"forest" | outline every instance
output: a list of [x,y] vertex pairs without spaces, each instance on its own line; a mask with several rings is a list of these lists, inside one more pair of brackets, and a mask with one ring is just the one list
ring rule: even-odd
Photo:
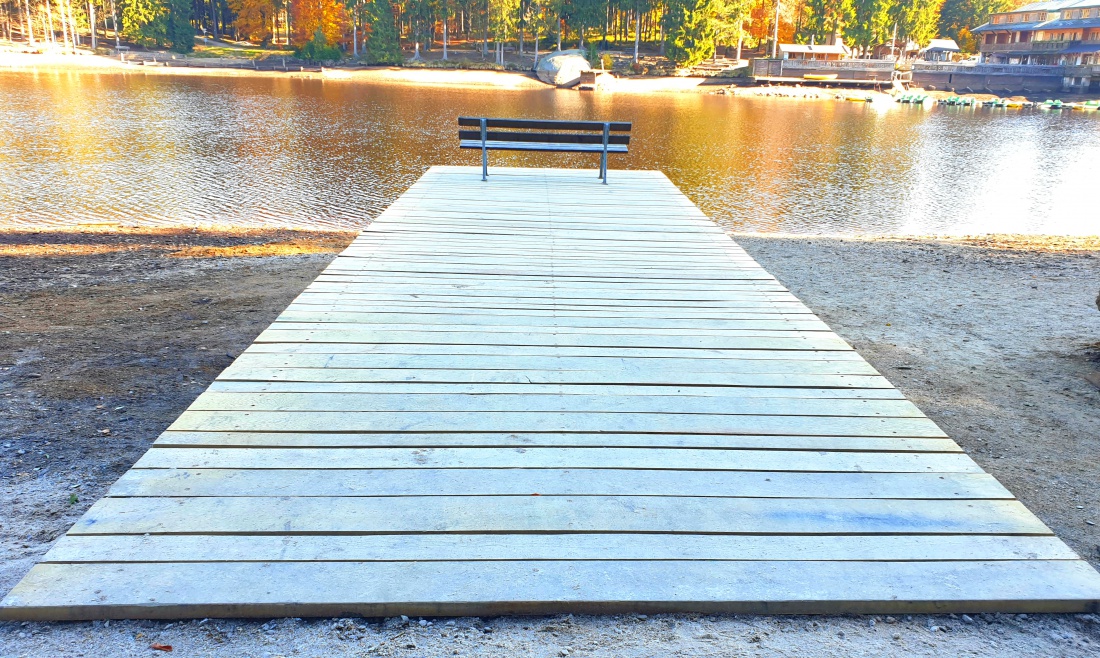
[[738,51],[766,53],[772,42],[819,43],[839,34],[858,56],[870,56],[873,48],[895,39],[924,45],[937,35],[956,39],[965,53],[977,50],[970,30],[986,21],[991,12],[1010,10],[1015,3],[1005,0],[398,0],[167,0],[0,0],[0,38],[63,48],[110,46],[119,38],[133,44],[190,52],[198,36],[293,48],[309,59],[358,58],[368,62],[398,64],[407,58],[402,49],[423,52],[459,47],[476,50],[502,64],[506,51],[524,53],[572,47],[632,48],[636,60],[639,52],[657,52],[681,66],[692,66],[714,55],[717,48],[736,46]]

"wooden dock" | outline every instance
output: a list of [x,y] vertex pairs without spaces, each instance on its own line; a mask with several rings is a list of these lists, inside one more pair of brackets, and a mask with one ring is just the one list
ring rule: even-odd
[[369,226],[193,404],[0,603],[4,619],[449,615],[639,611],[818,613],[937,611],[1096,611],[1100,577],[848,345],[706,217],[659,171],[615,171],[605,187],[591,170],[493,169],[486,184],[477,168],[434,167]]

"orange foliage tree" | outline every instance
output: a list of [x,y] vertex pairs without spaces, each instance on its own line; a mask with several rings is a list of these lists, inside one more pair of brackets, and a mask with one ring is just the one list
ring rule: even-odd
[[273,0],[229,0],[229,6],[236,15],[235,25],[239,31],[241,37],[249,41],[267,44],[272,38],[273,21],[276,10]]
[[312,39],[317,31],[321,30],[329,44],[337,44],[345,41],[345,34],[349,21],[348,13],[343,3],[336,0],[296,0],[292,5],[293,44],[297,46],[301,46]]

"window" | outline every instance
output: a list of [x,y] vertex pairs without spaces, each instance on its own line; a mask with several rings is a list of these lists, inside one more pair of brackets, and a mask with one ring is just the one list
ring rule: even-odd
[[994,17],[993,15],[992,23],[996,24],[1000,24],[1002,22],[1003,16],[995,15]]

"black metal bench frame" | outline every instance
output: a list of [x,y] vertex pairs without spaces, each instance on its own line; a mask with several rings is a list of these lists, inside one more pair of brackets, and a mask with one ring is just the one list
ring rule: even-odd
[[[482,181],[488,180],[488,150],[509,150],[555,152],[587,152],[600,154],[599,177],[607,185],[607,159],[609,153],[627,153],[632,123],[626,122],[569,121],[458,117],[460,148],[480,149],[482,154]],[[476,128],[476,130],[465,130],[461,128]]]

